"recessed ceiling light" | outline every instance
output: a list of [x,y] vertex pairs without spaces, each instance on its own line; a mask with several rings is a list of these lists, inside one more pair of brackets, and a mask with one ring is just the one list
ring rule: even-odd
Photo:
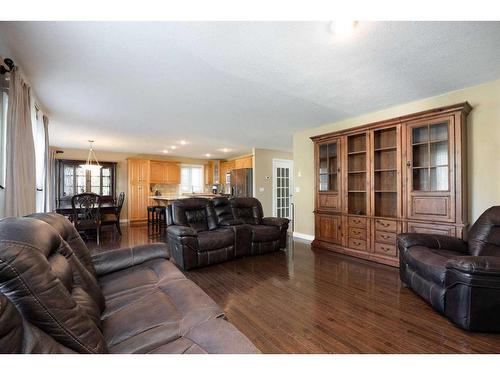
[[161,151],[164,153],[168,153],[169,151],[165,149],[166,150]]
[[186,145],[187,143],[187,141],[183,140],[182,139],[179,143],[182,145]]
[[206,153],[205,155],[206,157],[210,157],[212,155],[210,153]]
[[171,149],[175,150],[177,147],[174,145],[170,146]]
[[344,37],[350,35],[353,31],[357,24],[357,21],[347,20],[339,20],[331,22],[330,27],[330,31],[336,36],[340,37]]
[[230,151],[229,150],[228,148],[223,148],[221,151],[226,153]]

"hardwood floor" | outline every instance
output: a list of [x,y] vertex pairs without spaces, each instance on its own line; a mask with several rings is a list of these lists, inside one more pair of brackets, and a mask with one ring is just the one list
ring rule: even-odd
[[[318,249],[311,249],[311,245],[294,240],[286,252],[282,251],[265,255],[241,259],[191,271],[185,273],[221,306],[232,323],[253,341],[263,353],[500,353],[500,334],[485,334],[469,333],[457,328],[446,319],[437,313],[409,289],[402,285],[396,268],[372,263]],[[161,240],[162,235],[150,237],[146,226],[124,227],[122,238],[108,231],[103,234],[100,247],[90,240],[89,247],[99,251]]]

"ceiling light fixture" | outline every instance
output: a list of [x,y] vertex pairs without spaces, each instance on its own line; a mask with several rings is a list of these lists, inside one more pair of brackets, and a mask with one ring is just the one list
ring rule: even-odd
[[223,148],[221,151],[225,153],[229,152],[229,149],[227,148]]
[[182,139],[179,143],[182,145],[186,145],[187,143],[187,141],[183,140]]
[[354,30],[357,25],[357,21],[347,20],[335,20],[337,21],[332,21],[330,25],[330,31],[336,36],[341,37],[345,37],[351,34]]
[[174,145],[170,146],[171,149],[175,150],[177,147]]
[[205,155],[206,157],[210,157],[212,155],[210,153],[206,153]]
[[[80,167],[86,170],[88,170],[92,172],[99,172],[102,167],[99,163],[93,149],[93,145],[94,141],[90,140],[88,141],[90,145],[87,160],[85,164],[81,164]],[[94,159],[96,164],[92,164],[92,159]]]
[[169,151],[165,149],[166,150],[161,151],[166,154],[166,153],[170,152]]

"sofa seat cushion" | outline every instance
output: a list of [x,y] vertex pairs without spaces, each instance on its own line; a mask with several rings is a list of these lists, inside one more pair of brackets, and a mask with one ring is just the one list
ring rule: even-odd
[[252,235],[252,242],[267,242],[279,240],[280,236],[280,230],[276,227],[272,226],[260,225],[251,225]]
[[161,346],[150,352],[156,354],[256,354],[260,353],[250,341],[230,323],[221,318],[209,320],[191,328],[184,336],[167,344]]
[[234,245],[234,233],[232,229],[221,228],[219,229],[208,231],[199,232],[198,235],[199,251],[202,252],[224,248],[230,247]]
[[141,295],[137,295],[136,299],[118,309],[114,309],[111,313],[106,312],[102,323],[104,337],[111,353],[145,353],[176,340],[183,336],[193,327],[208,320],[223,317],[223,312],[213,300],[195,284],[191,281],[186,279],[177,279],[175,280],[163,281]]
[[156,289],[159,284],[174,280],[181,280],[186,279],[180,270],[171,262],[165,259],[155,259],[122,270],[101,276],[98,280],[106,302],[106,309],[103,313],[104,318],[115,311],[135,301],[146,293]]
[[404,256],[407,265],[423,278],[432,281],[440,286],[444,286],[446,271],[446,262],[451,259],[454,259],[462,255],[461,254],[453,251],[445,250],[437,250],[421,246],[413,246],[405,251]]

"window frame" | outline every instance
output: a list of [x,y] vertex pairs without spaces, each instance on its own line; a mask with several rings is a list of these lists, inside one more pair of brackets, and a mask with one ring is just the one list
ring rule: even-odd
[[[81,164],[85,164],[87,161],[80,160],[58,159],[56,161],[56,198],[58,206],[65,203],[70,203],[73,195],[64,196],[64,167],[69,166],[74,168],[73,179],[73,191],[76,192],[77,181],[76,170]],[[103,180],[102,171],[100,174],[100,194],[102,198],[102,202],[114,202],[116,199],[116,170],[117,162],[100,162],[101,168],[110,168],[110,180],[111,184],[110,191],[110,195],[102,195],[103,186],[102,184]],[[91,192],[91,175],[90,171],[86,171],[85,178],[86,192]]]
[[[202,164],[181,164],[180,176],[181,176],[179,189],[180,193],[193,193],[192,184],[192,170],[196,168],[201,170],[200,181],[200,186],[201,190],[198,192],[199,191],[194,191],[194,193],[203,193],[205,184],[204,183],[204,172],[205,174],[204,165]],[[188,191],[183,190],[183,186],[188,186],[183,184],[182,175],[182,169],[185,168],[189,168],[190,170],[190,177],[189,177],[191,184],[189,187],[192,188]]]

